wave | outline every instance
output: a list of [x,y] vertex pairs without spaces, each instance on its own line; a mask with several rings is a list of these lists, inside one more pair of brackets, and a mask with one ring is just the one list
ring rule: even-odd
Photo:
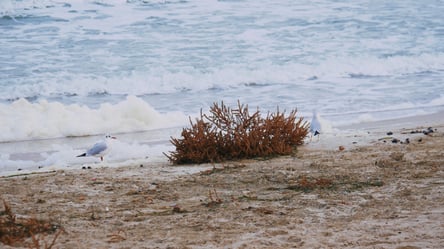
[[55,2],[48,0],[41,0],[37,1],[33,0],[24,0],[20,1],[14,0],[3,0],[1,1],[0,2],[0,17],[7,16],[13,17],[15,16],[19,16],[23,14],[23,12],[32,9],[49,8],[53,6],[54,6]]
[[329,113],[324,116],[329,119],[334,126],[339,126],[363,123],[373,121],[379,121],[400,118],[413,117],[421,115],[432,114],[442,112],[444,109],[444,95],[440,95],[435,98],[425,101],[410,101],[397,103],[370,109],[371,108],[364,108],[357,110],[350,111],[344,110],[338,113]]
[[[124,69],[122,73],[102,72],[102,75],[77,72],[48,72],[39,74],[34,73],[32,78],[18,79],[9,78],[10,82],[1,86],[0,100],[4,101],[37,96],[45,98],[51,98],[59,96],[92,96],[100,93],[114,95],[135,95],[164,94],[205,91],[210,91],[216,89],[225,89],[254,86],[265,86],[279,84],[303,84],[309,86],[315,82],[328,82],[342,84],[344,79],[365,80],[377,77],[387,77],[391,79],[408,75],[419,75],[423,78],[429,77],[437,77],[444,73],[444,52],[435,54],[425,54],[414,56],[401,56],[385,58],[369,57],[359,57],[329,58],[314,64],[292,63],[280,65],[269,63],[252,63],[247,66],[239,64],[226,65],[220,68],[194,69],[186,69],[172,66],[170,69],[150,67],[141,69],[128,74]],[[381,79],[382,84],[387,84],[386,79]]]
[[99,7],[108,8],[113,7],[117,7],[128,4],[133,4],[142,6],[155,7],[167,4],[172,4],[185,3],[188,1],[180,0],[175,1],[159,0],[93,0],[88,1],[80,0],[61,1],[47,0],[41,0],[37,1],[33,0],[2,0],[0,3],[0,17],[7,16],[11,17],[20,16],[29,10],[38,9],[42,9],[56,7],[72,7],[73,5],[78,6],[91,6],[95,5]]
[[0,104],[0,115],[2,118],[0,125],[0,142],[68,137],[84,136],[109,133],[124,133],[171,127],[180,126],[188,122],[188,118],[181,112],[160,113],[153,108],[150,104],[135,96],[128,96],[126,99],[116,104],[105,103],[100,105],[97,109],[93,109],[86,106],[76,104],[66,105],[59,102],[50,102],[43,100],[33,103],[30,102],[25,99],[20,99],[8,104]]

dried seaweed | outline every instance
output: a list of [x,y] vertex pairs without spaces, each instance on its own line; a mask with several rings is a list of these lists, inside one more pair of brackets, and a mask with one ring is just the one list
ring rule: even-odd
[[278,108],[275,113],[268,113],[265,118],[261,116],[258,109],[250,115],[247,105],[242,105],[238,100],[238,105],[235,109],[225,106],[222,101],[220,105],[216,103],[210,108],[210,114],[202,114],[202,110],[199,118],[194,122],[190,119],[191,128],[184,128],[181,133],[182,138],[171,138],[170,142],[175,146],[176,150],[167,155],[168,159],[174,164],[205,163],[213,163],[246,158],[267,157],[291,154],[296,146],[303,144],[304,139],[308,133],[308,124],[301,118],[296,117],[297,110],[292,110],[286,117],[285,112],[280,112]]
[[[59,237],[60,233],[64,231],[60,226],[50,223],[49,221],[41,220],[34,218],[24,218],[18,219],[7,202],[3,200],[4,211],[0,212],[0,242],[7,245],[14,246],[28,246],[31,248],[41,248],[39,241],[43,240],[45,245],[44,248],[50,249],[54,245],[57,238]],[[56,230],[59,230],[55,235],[52,241],[48,246],[47,242],[44,239],[45,235],[56,232]],[[32,238],[32,244],[26,243],[27,238]],[[37,236],[38,233],[41,236]]]

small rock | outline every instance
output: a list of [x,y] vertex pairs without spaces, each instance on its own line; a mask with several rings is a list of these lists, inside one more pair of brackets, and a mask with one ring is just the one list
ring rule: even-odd
[[345,150],[345,147],[341,145],[340,147],[339,145],[339,151],[341,151]]
[[401,141],[395,138],[392,140],[392,143],[397,143]]
[[434,133],[434,129],[432,127],[428,127],[427,129],[422,131],[423,134],[427,135],[431,133]]
[[394,132],[389,131],[391,132],[387,132],[387,136],[388,134],[389,136],[394,134],[392,133]]

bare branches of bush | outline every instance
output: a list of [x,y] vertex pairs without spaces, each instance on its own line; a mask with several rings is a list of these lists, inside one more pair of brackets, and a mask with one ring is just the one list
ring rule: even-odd
[[[12,246],[27,246],[30,248],[40,248],[51,249],[59,236],[64,230],[60,226],[50,223],[49,221],[41,220],[34,218],[24,218],[18,219],[7,202],[3,200],[4,211],[0,211],[0,243]],[[53,239],[49,245],[44,239],[47,234],[51,234],[55,233]],[[27,237],[32,239],[32,243],[26,241]],[[40,242],[42,241],[44,242],[44,247]]]
[[191,128],[184,128],[181,134],[182,138],[171,138],[170,142],[175,146],[176,151],[165,154],[172,163],[177,164],[219,162],[247,158],[266,157],[291,154],[295,146],[303,144],[304,139],[308,133],[308,123],[301,118],[296,117],[297,110],[292,110],[286,117],[285,112],[280,112],[278,108],[275,113],[269,113],[263,118],[258,110],[251,114],[250,113],[247,105],[243,105],[238,101],[237,108],[226,107],[222,101],[220,105],[216,103],[210,108],[210,114],[201,114],[199,118],[194,122],[190,119]]

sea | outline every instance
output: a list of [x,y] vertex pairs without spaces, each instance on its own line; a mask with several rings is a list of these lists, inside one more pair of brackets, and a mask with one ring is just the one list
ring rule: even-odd
[[[116,166],[130,164],[169,163],[166,154],[175,149],[170,142],[171,137],[180,138],[180,132],[215,103],[236,107],[238,102],[262,113],[297,109],[298,115],[309,121],[314,109],[333,127],[350,124],[433,113],[444,110],[444,0],[400,1],[358,0],[95,0],[0,0],[0,175],[6,175],[90,166]],[[114,134],[118,141],[102,163],[98,158],[76,158],[106,134]]]

